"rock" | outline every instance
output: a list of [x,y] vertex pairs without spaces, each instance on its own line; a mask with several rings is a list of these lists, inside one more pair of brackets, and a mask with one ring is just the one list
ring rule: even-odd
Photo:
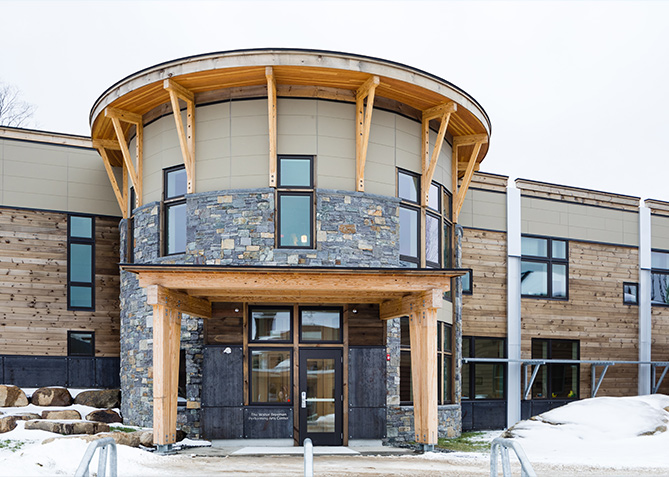
[[140,435],[140,444],[146,447],[153,447],[153,433],[152,429],[147,431],[137,431]]
[[56,387],[44,387],[36,390],[31,397],[32,404],[39,406],[70,406],[73,402],[72,396],[66,388]]
[[100,432],[109,432],[110,428],[107,424],[89,421],[73,421],[69,422],[46,420],[31,420],[26,422],[25,429],[29,430],[34,429],[43,430],[64,435],[83,434],[96,434]]
[[93,435],[70,436],[62,437],[54,437],[43,440],[41,444],[47,444],[56,440],[76,438],[81,439],[89,443],[96,440],[109,437],[113,438],[117,445],[125,445],[133,447],[139,447],[140,443],[140,439],[139,432],[134,432],[128,433],[117,431],[105,432]]
[[0,420],[0,433],[8,432],[14,429],[17,425],[17,421],[25,421],[35,419],[42,419],[38,414],[30,413],[21,413],[23,414],[11,415],[3,416]]
[[103,390],[92,390],[79,393],[74,399],[74,403],[103,409],[120,408],[121,394],[120,389],[105,389]]
[[105,410],[101,409],[92,412],[86,415],[85,419],[91,421],[101,422],[108,423],[122,423],[123,421],[120,415],[116,412],[112,410]]
[[28,400],[23,390],[15,386],[11,385],[0,385],[0,407],[23,407],[28,405]]
[[42,412],[42,419],[61,420],[81,420],[82,418],[79,412],[75,410],[55,410],[51,411],[47,410]]

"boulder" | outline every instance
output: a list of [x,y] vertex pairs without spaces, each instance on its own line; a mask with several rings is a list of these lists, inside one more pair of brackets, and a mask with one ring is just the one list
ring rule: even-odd
[[78,394],[74,399],[74,403],[102,409],[120,408],[121,394],[120,389],[105,389],[103,390],[94,390],[84,391]]
[[22,413],[24,414],[10,415],[4,416],[0,418],[0,433],[8,432],[16,428],[17,424],[16,425],[17,421],[24,421],[42,418],[38,414],[30,413]]
[[64,439],[77,438],[89,443],[96,440],[109,437],[113,438],[117,445],[125,445],[133,447],[139,447],[140,443],[140,439],[139,432],[133,432],[129,433],[117,431],[107,432],[92,435],[73,436],[59,437],[54,437],[43,440],[41,444],[47,444],[59,439]]
[[152,430],[148,430],[146,431],[137,431],[140,435],[140,443],[142,446],[149,447],[153,447],[153,432]]
[[81,420],[82,418],[79,412],[75,410],[53,410],[51,411],[47,410],[42,412],[42,419],[61,420]]
[[99,409],[88,414],[85,418],[86,420],[99,422],[110,423],[122,423],[123,421],[120,415],[116,412],[112,410],[107,410]]
[[31,420],[26,422],[25,429],[32,430],[32,429],[43,430],[64,435],[85,434],[96,434],[100,432],[109,432],[110,428],[107,424],[89,421],[73,421],[69,422],[48,420]]
[[56,387],[44,387],[36,390],[32,395],[31,400],[32,404],[39,406],[70,406],[73,402],[72,396],[66,388]]
[[0,385],[0,407],[23,407],[28,405],[28,400],[23,390],[15,386],[11,385]]

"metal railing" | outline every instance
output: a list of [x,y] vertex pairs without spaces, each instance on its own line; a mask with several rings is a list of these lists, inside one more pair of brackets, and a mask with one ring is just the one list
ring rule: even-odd
[[100,449],[98,465],[97,477],[106,477],[107,463],[109,459],[109,477],[117,477],[117,451],[116,444],[113,438],[109,437],[94,441],[90,443],[75,474],[75,477],[89,477],[89,465],[97,449]]
[[310,438],[306,438],[303,443],[304,451],[304,477],[313,477],[313,444]]
[[501,454],[503,477],[511,477],[511,468],[509,456],[509,448],[513,449],[521,465],[521,477],[536,477],[536,474],[521,445],[517,442],[511,439],[507,439],[499,437],[494,439],[491,446],[490,477],[498,477],[498,465],[499,457]]

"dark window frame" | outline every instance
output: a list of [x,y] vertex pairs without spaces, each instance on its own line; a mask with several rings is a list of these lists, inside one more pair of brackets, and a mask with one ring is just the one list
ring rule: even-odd
[[[168,178],[169,174],[179,170],[185,170],[185,165],[181,164],[181,165],[172,166],[163,169],[163,183],[162,208],[162,223],[164,224],[162,230],[162,248],[161,246],[162,256],[171,256],[183,254],[185,253],[185,246],[183,251],[169,252],[169,212],[171,208],[186,204],[186,194],[173,196],[168,196]],[[184,230],[184,239],[186,235],[186,230]]]
[[[248,307],[248,342],[249,346],[260,345],[262,346],[270,344],[276,344],[280,345],[293,344],[294,324],[294,306],[282,306],[254,305]],[[253,312],[257,310],[278,310],[288,311],[290,315],[289,322],[289,340],[253,340]]]
[[[506,362],[492,363],[476,363],[471,362],[462,364],[462,373],[464,373],[464,368],[467,367],[469,371],[469,389],[467,392],[468,398],[464,398],[465,393],[463,388],[461,393],[463,401],[493,401],[497,402],[506,400],[508,396],[508,366]],[[477,364],[488,365],[488,364],[495,365],[497,364],[503,366],[503,372],[502,376],[503,382],[503,386],[502,397],[498,398],[494,398],[476,399],[476,382],[475,380]],[[500,359],[506,359],[508,351],[507,339],[503,337],[477,336],[463,336],[461,341],[469,340],[469,346],[470,356],[464,356],[464,345],[463,348],[463,358],[475,357],[476,351],[476,340],[502,340],[503,344],[502,348],[504,352]]]
[[[665,300],[665,302],[653,301],[654,286],[653,281],[654,276],[669,276],[669,269],[662,268],[658,267],[653,267],[652,262],[652,254],[651,257],[651,280],[650,284],[651,290],[651,306],[665,307],[669,307],[669,300]],[[651,249],[651,253],[657,253],[669,255],[669,251],[664,250],[660,249]],[[669,282],[669,279],[666,280]]]
[[[541,295],[522,294],[522,272],[521,275],[521,297],[524,298],[565,301],[569,301],[569,240],[556,237],[550,237],[527,234],[523,234],[522,237],[527,238],[539,239],[547,241],[547,257],[521,254],[521,270],[522,268],[522,262],[543,263],[547,264],[547,295]],[[565,287],[565,297],[557,297],[553,296],[553,264],[560,265],[564,265],[566,270],[565,275],[566,280]],[[553,258],[553,240],[565,243],[565,259]]]
[[408,205],[403,203],[399,207],[407,210],[411,210],[417,213],[417,222],[418,226],[414,232],[416,239],[417,256],[415,257],[409,255],[405,255],[400,253],[399,257],[401,261],[403,261],[416,264],[417,268],[421,267],[420,266],[420,259],[422,251],[421,246],[421,211],[420,207]]
[[[280,249],[294,249],[307,250],[316,248],[315,213],[316,209],[315,202],[315,155],[277,155],[277,185],[275,197],[276,211],[276,219],[275,248]],[[281,227],[282,221],[281,198],[285,196],[307,196],[310,198],[309,203],[309,227],[310,233],[308,245],[281,245]],[[309,161],[310,171],[310,186],[283,186],[281,175],[281,161],[284,159],[300,159]]]
[[[623,282],[623,291],[622,295],[624,305],[639,305],[639,283],[635,282]],[[636,290],[634,295],[635,299],[634,301],[626,301],[625,287],[632,287]]]
[[[465,295],[473,295],[473,269],[469,268],[467,268],[468,274],[464,275],[469,277],[469,288],[466,289],[463,284],[462,286],[462,294]],[[462,277],[460,279],[462,284],[464,276]]]
[[[547,382],[547,392],[548,396],[542,397],[534,397],[534,390],[535,382],[531,391],[532,399],[541,400],[561,399],[578,400],[580,395],[580,384],[581,372],[580,365],[576,363],[574,364],[547,363],[541,366],[545,366],[547,370],[546,378]],[[575,379],[576,388],[575,397],[557,398],[552,398],[552,377],[554,370],[558,367],[570,367],[575,365],[577,372],[576,381]],[[537,342],[544,341],[548,343],[548,358],[536,358],[532,355],[532,359],[542,360],[543,359],[552,359],[552,343],[557,342],[561,342],[576,343],[577,347],[577,360],[580,360],[580,340],[553,338],[531,338],[531,350],[534,351],[534,343]]]
[[[438,405],[445,405],[454,403],[453,395],[454,385],[454,363],[453,342],[454,338],[453,331],[453,325],[445,322],[437,321],[438,330],[437,359],[437,363],[438,387]],[[450,394],[446,397],[445,386],[443,379],[443,366],[447,358],[450,363],[449,386]],[[446,329],[450,329],[450,349],[445,349],[444,345],[447,341],[445,335]]]
[[[444,260],[444,251],[443,247],[444,243],[443,237],[444,233],[443,220],[442,216],[439,214],[434,212],[433,209],[428,208],[426,212],[425,220],[426,254],[426,268],[441,268],[441,264]],[[437,262],[428,261],[427,256],[427,223],[428,217],[432,217],[432,218],[437,220],[437,238],[438,242],[437,245],[438,255],[440,260]]]
[[[331,306],[306,306],[298,308],[298,339],[300,344],[342,344],[344,339],[344,324],[343,320],[344,318],[343,307]],[[302,336],[302,311],[337,311],[339,315],[339,326],[340,340],[305,340]]]
[[[265,407],[283,407],[294,406],[295,396],[293,396],[294,369],[295,363],[294,361],[295,355],[293,348],[285,346],[270,347],[266,346],[248,346],[248,406]],[[290,366],[290,374],[288,390],[289,392],[289,398],[286,402],[258,401],[253,401],[253,351],[263,351],[288,352],[291,361]]]
[[[68,330],[67,333],[67,357],[95,357],[95,331],[90,331]],[[72,351],[71,334],[91,334],[91,353],[75,353]]]
[[[68,214],[67,219],[67,309],[75,311],[95,311],[95,300],[96,296],[95,291],[96,269],[96,237],[95,216],[88,214]],[[71,267],[72,263],[71,248],[72,244],[91,245],[91,282],[81,282],[71,280]],[[72,217],[91,218],[91,238],[79,237],[73,237],[71,230],[71,221]],[[71,287],[91,288],[91,306],[71,306]]]
[[[315,170],[314,164],[316,158],[312,155],[277,155],[277,189],[291,189],[314,190],[315,176],[314,174]],[[285,159],[292,160],[309,160],[310,178],[310,185],[306,186],[286,185],[282,185],[281,169],[281,161]]]

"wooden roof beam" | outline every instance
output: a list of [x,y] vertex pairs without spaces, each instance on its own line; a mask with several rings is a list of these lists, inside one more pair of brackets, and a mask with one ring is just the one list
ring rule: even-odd
[[[457,189],[457,193],[454,196],[453,212],[454,222],[457,222],[460,211],[464,203],[465,196],[471,182],[474,173],[478,164],[477,161],[482,145],[488,142],[488,137],[485,133],[480,135],[462,136],[454,138],[453,149],[453,160],[455,163],[454,169],[455,175],[453,176],[454,186],[454,191]],[[457,162],[459,158],[458,150],[460,146],[470,145],[474,145],[472,152],[468,161],[464,176],[461,185],[457,187],[458,175]]]
[[277,90],[276,81],[272,67],[268,66],[265,71],[266,81],[267,79],[268,101],[269,140],[269,187],[277,187]]
[[94,147],[98,150],[102,148],[112,150],[116,150],[120,151],[121,147],[117,141],[112,139],[96,139],[92,141]]
[[113,190],[122,213],[122,218],[126,219],[128,214],[127,197],[127,192],[124,188],[123,192],[120,190],[107,153],[105,148],[101,146],[96,146],[97,149],[103,160],[104,165]]
[[413,315],[421,310],[425,308],[441,308],[443,303],[443,294],[449,287],[439,289],[432,289],[428,291],[416,294],[408,295],[400,299],[388,300],[381,303],[380,308],[380,316],[381,320],[387,320],[400,317]]
[[[421,205],[426,206],[428,205],[430,187],[444,140],[451,114],[458,110],[455,102],[449,102],[434,107],[424,111],[422,120],[423,142],[423,148],[422,155],[423,159],[422,176],[422,192]],[[437,138],[431,157],[429,153],[429,120],[440,118],[440,127]]]
[[[168,91],[169,95],[178,136],[187,177],[187,193],[191,193],[195,192],[195,156],[194,125],[194,116],[195,110],[194,93],[171,79],[165,79],[163,83],[163,88]],[[179,103],[179,99],[183,100],[187,106],[187,113],[186,130],[185,132]]]
[[206,318],[212,318],[212,305],[208,300],[200,298],[193,297],[186,294],[157,285],[151,285],[146,288],[147,304],[154,306],[161,305],[195,317]]
[[[142,202],[142,146],[143,138],[142,133],[143,129],[140,116],[136,114],[114,108],[107,108],[105,111],[105,116],[111,119],[122,154],[124,164],[131,181],[135,189],[136,207],[140,206]],[[137,159],[137,169],[135,169],[121,124],[121,121],[133,123],[137,125],[136,151]]]
[[[376,89],[380,83],[380,78],[377,76],[371,76],[356,92],[356,191],[364,192],[364,174],[369,138],[369,134],[371,127],[371,122]],[[367,97],[367,101],[366,108],[364,102]]]

